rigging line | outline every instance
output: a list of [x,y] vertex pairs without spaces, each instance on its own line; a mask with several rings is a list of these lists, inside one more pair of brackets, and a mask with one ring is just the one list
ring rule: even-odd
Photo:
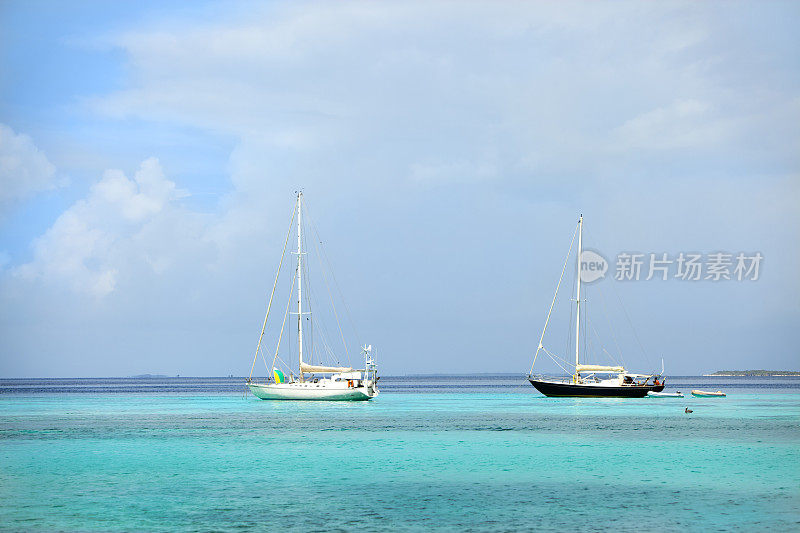
[[[617,340],[610,318],[610,314],[607,308],[603,292],[599,283],[596,287],[600,295],[601,309],[604,315],[616,347],[619,359],[614,361],[621,366],[625,366],[623,357],[622,356],[622,351]],[[604,347],[602,344],[602,340],[595,329],[595,333],[602,348],[606,353],[610,354]],[[594,235],[591,230],[586,231],[587,236],[592,236]],[[588,311],[587,313],[587,319],[588,317]]]
[[313,218],[307,208],[308,219],[310,220],[312,229],[317,237],[317,241],[315,241],[315,246],[320,259],[320,263],[323,273],[323,277],[329,296],[336,321],[342,340],[345,349],[348,365],[352,366],[348,348],[335,305],[332,293],[325,272],[325,263],[328,262],[328,268],[336,286],[343,304],[356,336],[359,337],[358,332],[349,314],[349,310],[334,275],[332,267],[322,244],[322,240]]
[[583,312],[584,320],[583,324],[584,358],[586,361],[589,356],[590,352],[590,337],[588,334],[587,329],[589,321],[588,312],[588,286],[584,291],[585,295],[583,301]]
[[543,351],[548,354],[551,358],[556,358],[568,365],[572,366],[572,363],[561,357],[551,352],[544,347],[543,346]]
[[586,295],[588,287],[582,286],[582,298],[581,302],[582,306],[581,315],[580,315],[583,320],[581,326],[580,341],[582,342],[583,356],[581,359],[585,362],[589,361],[590,356],[587,348],[586,327],[588,321],[588,317],[586,301]]
[[[309,351],[310,357],[306,362],[312,364],[316,361],[322,363],[322,358],[323,350],[319,349],[313,336],[314,330],[319,329],[318,334],[322,343],[322,348],[326,354],[329,362],[333,362],[338,366],[342,365],[330,345],[327,324],[321,315],[314,315],[309,326],[309,343],[310,347]],[[304,285],[307,297],[306,300],[310,315],[312,315],[311,309],[312,305],[312,301],[316,299],[316,294],[310,279],[311,263],[309,258],[304,264],[305,281]],[[309,249],[307,245],[308,233],[303,236],[306,249]],[[310,220],[310,216],[306,208],[306,215]],[[323,278],[324,276],[324,266],[323,268]]]
[[590,325],[592,333],[594,333],[598,343],[602,351],[606,353],[610,358],[612,362],[619,366],[624,366],[624,364],[621,364],[619,360],[612,354],[606,349],[602,342],[602,340],[594,325]]
[[[306,256],[306,260],[302,262],[303,288],[305,298],[302,302],[306,310],[303,314],[313,318],[312,299],[311,288],[312,284],[310,280],[310,258],[308,252],[307,237],[307,232],[302,233],[302,248]],[[306,341],[305,345],[307,345],[309,357],[313,357],[314,346],[313,331],[313,321],[308,327],[308,331],[304,330],[304,335],[303,337]],[[302,323],[302,315],[298,315],[298,323]],[[307,362],[304,357],[302,362]],[[307,208],[306,210],[306,216],[308,216]]]
[[[648,365],[652,367],[652,362],[650,357],[643,345],[634,326],[625,306],[624,305],[613,283],[612,286],[612,291],[615,295],[633,333],[637,343],[643,355],[644,355]],[[617,347],[620,353],[620,357],[624,364],[624,359],[622,359],[622,352],[617,344]],[[614,336],[615,343],[617,343],[616,337],[613,332],[613,327],[612,329],[612,336]],[[611,325],[610,318],[607,318],[609,325]],[[602,290],[601,292],[601,298],[602,296]]]
[[[328,265],[329,270],[335,286],[343,304],[350,324],[357,338],[362,338],[354,322],[348,305],[340,288],[330,261],[324,246],[321,247],[322,253],[322,259],[324,259]],[[309,212],[309,219],[311,220],[312,228],[321,242],[322,242],[313,219]],[[308,208],[306,204],[306,209],[308,213]]]
[[542,348],[552,359],[556,364],[558,366],[567,374],[568,374],[572,373],[569,371],[560,364],[555,358],[554,354],[550,353],[546,348]]
[[554,360],[554,362],[561,370],[564,374],[569,375],[573,372],[569,370],[563,365]]
[[[323,315],[320,314],[316,316],[315,320],[319,323],[320,333],[323,343],[327,345],[328,350],[333,356],[338,362],[338,357],[336,357],[330,342],[329,339],[333,338],[329,332],[328,323]],[[308,289],[310,297],[316,298],[316,293],[313,287],[309,287]],[[348,359],[349,362],[349,356]]]
[[[328,362],[336,366],[343,366],[340,360],[336,354],[329,340],[329,335],[325,329],[320,330],[320,335],[325,354]],[[348,366],[352,366],[348,362]]]
[[278,357],[277,356],[277,360],[281,362],[290,375],[293,375],[293,372],[291,366],[286,363],[282,358]]
[[[570,310],[569,326],[567,330],[567,342],[565,346],[565,353],[570,353],[572,350],[574,345],[572,341],[573,331],[575,331],[572,321],[576,314],[576,306],[571,305],[571,302],[576,301],[569,297],[568,299],[570,303],[568,306]],[[577,275],[572,280],[572,284],[571,288],[570,295],[576,293],[576,289]]]
[[267,366],[266,360],[264,356],[264,352],[263,347],[259,350],[259,355],[260,355],[265,368],[266,376],[269,377],[270,373],[269,369]]
[[297,277],[296,275],[292,277],[292,282],[290,287],[289,296],[280,332],[273,360],[273,366],[274,368],[276,358],[278,360],[278,354],[285,326],[286,320],[288,316],[293,294],[292,294],[295,282]]
[[[325,351],[329,363],[333,363],[333,366],[342,366],[340,360],[336,356],[336,355],[327,339],[327,335],[321,330],[320,335],[322,343],[322,347]],[[319,354],[323,353],[320,349]],[[319,361],[322,362],[321,356]]]
[[[572,323],[575,312],[574,306],[568,305],[570,311],[565,344],[565,349],[564,353],[568,353],[572,346],[572,337],[573,325]],[[568,301],[571,303],[572,299],[568,297]]]
[[625,308],[619,295],[614,288],[612,284],[612,289],[616,296],[632,330],[635,338],[647,361],[648,366],[652,367],[652,363],[648,354],[644,348],[641,342],[630,318]]
[[274,284],[271,292],[266,314],[262,327],[253,361],[251,367],[250,375],[248,379],[252,379],[252,376],[254,369],[255,362],[259,352],[271,306],[275,292],[279,276],[282,266],[292,226],[296,211],[297,203],[299,200],[299,196],[292,211],[292,215],[290,219],[289,228],[285,241]]
[[620,347],[610,318],[610,314],[606,305],[604,294],[599,285],[598,284],[598,289],[600,296],[600,298],[602,309],[606,317],[606,320],[610,330],[612,338],[616,347],[619,359],[618,362],[621,363],[621,366],[625,366],[624,362],[624,358],[622,355],[622,351]]
[[619,363],[613,355],[607,350],[603,344],[602,340],[599,335],[599,334],[593,324],[590,325],[591,331],[595,337],[597,343],[602,351],[610,357],[611,362],[615,364],[615,365],[619,365]]
[[[340,360],[336,355],[329,341],[330,335],[328,329],[327,324],[321,315],[317,315],[315,320],[319,325],[319,334],[323,343],[323,345],[330,357],[329,359],[336,362],[337,366],[341,366]],[[310,297],[315,297],[315,293],[312,287],[309,286],[308,290]],[[350,365],[349,360],[348,356],[348,365]]]
[[[321,316],[315,316],[314,320],[315,324],[315,330],[318,330],[318,335],[322,343],[323,349],[332,356],[332,359],[336,360],[335,355],[330,348],[328,340],[327,327],[325,322]],[[313,289],[309,288],[309,296],[314,297]],[[316,341],[314,344],[316,354],[320,354],[322,352],[316,349]],[[308,362],[318,361],[317,362],[322,364],[322,359],[317,359]]]
[[549,309],[545,324],[540,339],[539,344],[530,369],[529,374],[532,373],[539,351],[543,348],[542,343],[546,330],[557,296],[569,258],[577,231],[577,226],[576,226],[568,252],[562,270],[551,305]]
[[266,374],[268,377],[271,373],[267,365],[266,360],[265,343],[262,342],[262,343],[258,352],[259,356],[263,363],[265,368]]
[[[293,293],[294,284],[296,283],[297,271],[297,267],[296,264],[290,277],[292,279],[287,279],[286,284],[289,285],[287,307],[290,307],[294,298]],[[286,353],[291,354],[295,353],[296,347],[293,346],[291,334],[287,334],[286,347]],[[284,330],[285,324],[287,320],[287,316],[285,315],[281,328],[281,335]],[[290,316],[291,312],[287,311]]]
[[[328,330],[326,322],[319,315],[314,317],[315,328],[318,332],[319,340],[322,344],[322,349],[316,351],[316,353],[321,354],[324,352],[334,355],[334,359],[337,359],[330,346],[329,339],[330,336]],[[315,345],[316,347],[316,340]]]
[[[330,287],[325,272],[324,264],[321,260],[320,263],[324,281],[328,292],[336,322],[345,350],[346,356],[348,360],[348,365],[350,362],[349,351],[338,316]],[[321,239],[316,229],[313,219],[312,220],[309,214],[308,217],[311,221],[313,229],[317,237],[315,244],[315,248],[319,257],[322,258],[322,254],[320,250],[320,246],[316,243],[321,243]]]

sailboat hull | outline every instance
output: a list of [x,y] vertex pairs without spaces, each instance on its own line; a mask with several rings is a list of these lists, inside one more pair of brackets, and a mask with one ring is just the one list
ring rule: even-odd
[[365,401],[370,400],[378,394],[378,390],[372,387],[333,387],[319,386],[313,383],[262,384],[250,383],[249,387],[252,393],[257,397],[264,400],[296,400],[319,401]]
[[664,389],[664,385],[635,385],[613,386],[594,384],[581,384],[547,381],[529,378],[530,383],[542,394],[549,397],[611,397],[634,398],[644,398],[649,391],[660,392]]

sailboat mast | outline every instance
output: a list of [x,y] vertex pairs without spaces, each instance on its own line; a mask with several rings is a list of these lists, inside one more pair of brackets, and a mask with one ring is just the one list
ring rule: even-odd
[[576,342],[575,351],[575,356],[576,374],[577,376],[577,367],[579,364],[579,343],[580,321],[581,286],[581,263],[582,241],[582,215],[581,213],[578,223],[578,237],[577,260],[577,288],[576,303],[577,307],[576,322],[576,333],[575,338]]
[[302,213],[301,209],[302,195],[299,191],[297,203],[297,252],[298,260],[296,277],[297,275],[298,321],[298,345],[300,369],[299,373],[300,381],[303,381],[303,374],[302,370],[303,360],[303,337],[302,304],[302,218],[301,220]]

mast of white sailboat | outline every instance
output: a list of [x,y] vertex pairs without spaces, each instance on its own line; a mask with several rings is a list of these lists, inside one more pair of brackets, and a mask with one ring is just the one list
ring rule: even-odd
[[297,279],[298,317],[298,345],[300,370],[299,371],[299,378],[302,383],[303,379],[303,373],[302,369],[303,363],[303,342],[302,299],[302,227],[301,212],[302,192],[298,192],[297,209],[297,254],[298,258],[296,275]]
[[581,262],[582,240],[582,215],[581,213],[578,223],[578,237],[577,260],[577,290],[576,301],[577,305],[576,324],[576,335],[575,362],[576,368],[575,375],[578,375],[577,367],[579,364],[579,341],[580,321],[581,275]]

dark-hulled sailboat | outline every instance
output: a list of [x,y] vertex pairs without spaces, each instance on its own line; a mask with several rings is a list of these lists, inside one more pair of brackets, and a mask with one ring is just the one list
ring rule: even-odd
[[540,351],[544,351],[556,362],[556,357],[543,347],[544,337],[569,258],[575,238],[575,233],[556,289],[528,378],[531,384],[540,392],[546,396],[557,397],[625,397],[634,398],[645,397],[649,391],[659,392],[664,389],[662,374],[638,374],[627,372],[623,366],[608,366],[580,363],[581,277],[582,229],[583,218],[581,214],[576,230],[578,237],[576,277],[577,281],[576,302],[575,359],[574,370],[570,378],[559,380],[531,374]]

